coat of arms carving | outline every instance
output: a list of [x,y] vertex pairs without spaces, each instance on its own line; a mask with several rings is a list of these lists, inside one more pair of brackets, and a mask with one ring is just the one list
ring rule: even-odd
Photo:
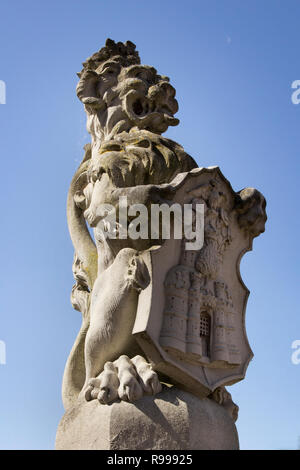
[[[251,250],[254,233],[244,229],[241,217],[239,198],[243,197],[243,193],[236,194],[218,168],[195,169],[188,173],[178,175],[172,183],[175,193],[173,201],[183,204],[202,204],[204,208],[204,245],[198,250],[186,249],[186,240],[166,240],[161,247],[147,252],[144,256],[153,280],[140,295],[134,332],[138,341],[158,370],[177,381],[183,386],[204,395],[211,393],[216,387],[231,384],[244,378],[247,366],[252,356],[245,329],[245,310],[249,292],[242,281],[239,269],[240,259],[245,252]],[[257,217],[260,221],[264,218],[264,202],[259,196],[260,206]]]

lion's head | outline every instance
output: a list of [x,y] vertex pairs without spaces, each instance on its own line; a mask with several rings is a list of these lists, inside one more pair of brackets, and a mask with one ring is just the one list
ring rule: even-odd
[[120,42],[116,43],[108,38],[105,47],[93,55],[83,63],[83,69],[79,74],[80,80],[77,86],[77,95],[84,105],[88,116],[88,130],[92,136],[93,140],[109,140],[121,132],[130,130],[134,128],[146,130],[158,134],[165,132],[169,125],[177,125],[179,121],[174,116],[178,109],[178,105],[175,96],[175,89],[169,84],[169,78],[158,74],[155,68],[148,66],[140,65],[140,59],[134,44],[128,41],[124,44]]

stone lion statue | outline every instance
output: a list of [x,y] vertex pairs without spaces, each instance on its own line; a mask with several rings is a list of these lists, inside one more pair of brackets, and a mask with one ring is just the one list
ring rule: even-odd
[[[161,390],[160,380],[132,335],[139,294],[150,282],[149,272],[141,256],[141,252],[159,242],[155,240],[136,240],[106,237],[101,223],[103,216],[97,209],[104,204],[112,204],[117,210],[120,196],[127,196],[129,205],[138,202],[148,206],[154,202],[172,200],[172,187],[169,183],[180,173],[188,172],[198,166],[179,144],[160,135],[170,126],[176,126],[179,121],[174,116],[178,109],[175,92],[167,77],[158,74],[155,68],[140,64],[140,58],[133,42],[117,43],[109,39],[104,47],[84,62],[77,87],[77,94],[84,106],[87,116],[87,127],[92,142],[85,147],[85,155],[70,185],[67,208],[69,230],[75,251],[73,270],[75,281],[71,296],[72,305],[82,313],[82,325],[67,362],[63,382],[63,400],[66,410],[80,398],[88,400],[97,399],[102,403],[109,403],[117,399],[133,401],[145,394],[155,394]],[[263,197],[255,189],[254,192],[237,194],[240,221],[246,229],[248,225],[254,230],[265,218]],[[223,394],[219,392],[215,393],[220,403],[230,401],[230,394]],[[251,218],[247,219],[246,208],[251,207]],[[249,200],[255,201],[255,210]],[[90,234],[90,228],[93,232],[93,239]]]

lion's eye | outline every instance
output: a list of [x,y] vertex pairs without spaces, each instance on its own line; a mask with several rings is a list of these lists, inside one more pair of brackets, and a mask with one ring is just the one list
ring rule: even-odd
[[101,75],[105,77],[114,75],[118,73],[118,66],[115,64],[107,64],[103,69],[101,73]]

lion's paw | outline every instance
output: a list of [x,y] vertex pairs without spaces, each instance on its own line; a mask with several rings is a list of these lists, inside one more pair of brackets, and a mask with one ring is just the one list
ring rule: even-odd
[[104,369],[101,373],[97,378],[93,378],[89,380],[88,385],[85,391],[85,398],[88,402],[93,399],[98,399],[100,403],[104,404],[108,404],[114,401],[118,398],[118,393],[119,381],[116,368],[112,362],[107,362],[104,367]]
[[240,227],[247,232],[251,234],[253,238],[258,236],[261,233],[265,231],[265,224],[267,220],[266,207],[266,201],[263,195],[257,190],[253,188],[246,188],[238,193],[238,197],[236,209],[238,214],[238,222]]
[[226,389],[225,387],[219,387],[212,393],[211,397],[212,399],[225,408],[235,422],[238,418],[238,414],[239,408],[233,401],[231,395]]
[[87,402],[97,398],[101,404],[109,404],[118,399],[129,402],[133,402],[139,399],[144,395],[154,395],[158,393],[163,389],[156,373],[152,368],[151,364],[147,363],[145,359],[141,356],[136,356],[132,359],[122,354],[116,361],[106,363],[103,370],[98,377],[90,379],[84,391],[84,396]]

